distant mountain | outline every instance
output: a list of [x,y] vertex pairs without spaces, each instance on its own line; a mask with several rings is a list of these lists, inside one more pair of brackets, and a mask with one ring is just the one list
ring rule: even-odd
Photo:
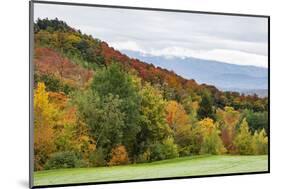
[[136,58],[146,62],[151,63],[157,66],[171,70],[185,78],[190,79],[194,79],[201,84],[204,83],[213,85],[222,90],[227,90],[241,92],[246,92],[246,90],[249,94],[253,93],[249,91],[263,92],[263,97],[268,88],[268,69],[266,68],[251,66],[244,66],[226,63],[216,61],[199,59],[193,58],[187,58],[183,59],[174,57],[170,58],[167,58],[159,56],[150,56],[141,54],[137,52],[131,51],[122,51],[127,55],[133,58]]
[[[74,90],[84,90],[89,86],[90,82],[95,76],[96,72],[101,69],[105,69],[113,63],[120,65],[121,69],[129,74],[143,86],[150,85],[160,97],[166,100],[174,100],[180,103],[186,100],[191,100],[195,103],[200,105],[200,100],[207,94],[213,102],[214,109],[220,108],[222,109],[226,106],[234,107],[236,110],[250,109],[256,112],[263,112],[268,110],[268,98],[261,98],[254,95],[240,95],[235,92],[224,92],[220,89],[228,89],[232,91],[233,86],[237,86],[238,81],[231,85],[232,89],[219,87],[208,84],[210,80],[208,77],[222,80],[228,77],[228,79],[235,79],[244,76],[244,80],[249,80],[249,78],[258,78],[267,77],[266,69],[262,69],[253,67],[249,68],[221,63],[213,61],[209,61],[196,59],[166,59],[162,57],[144,57],[139,54],[121,52],[113,48],[105,41],[100,40],[68,26],[65,22],[56,19],[52,20],[45,19],[37,21],[34,26],[35,36],[34,65],[34,87],[39,82],[44,82],[46,86],[47,91],[62,92],[68,95]],[[207,84],[199,84],[194,78],[204,78]],[[75,35],[76,37],[75,42],[69,44],[68,40]],[[251,91],[259,91],[256,89],[252,89]],[[145,59],[148,61],[140,61]],[[198,79],[202,83],[202,79]],[[268,83],[264,82],[260,85]],[[61,36],[60,40],[57,39]],[[56,97],[61,98],[61,96]]]
[[239,94],[249,95],[253,95],[255,94],[259,96],[260,97],[268,97],[268,89],[249,89],[251,90],[247,89],[236,89],[231,88],[229,89],[221,89],[219,90],[226,91],[233,91],[241,93]]

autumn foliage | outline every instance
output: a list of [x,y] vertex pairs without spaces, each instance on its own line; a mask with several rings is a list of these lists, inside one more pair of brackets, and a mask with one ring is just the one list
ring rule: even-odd
[[64,21],[43,19],[35,22],[34,77],[34,154],[35,170],[78,167],[111,166],[142,162],[147,162],[184,156],[203,154],[234,154],[247,155],[268,153],[268,99],[259,97],[255,95],[248,96],[234,92],[223,92],[212,86],[204,84],[199,84],[194,80],[184,78],[171,71],[129,57],[111,47],[105,42],[85,34],[69,26]]
[[108,164],[108,165],[112,166],[113,165],[121,165],[128,164],[129,162],[128,154],[127,153],[126,149],[123,145],[120,145],[116,146],[116,147],[112,149],[111,154],[111,158]]
[[58,78],[61,82],[69,85],[75,87],[81,87],[85,86],[92,76],[93,75],[93,71],[85,69],[73,63],[66,57],[64,57],[60,54],[52,49],[43,47],[38,47],[40,48],[35,48],[35,57],[34,61],[35,67],[35,73],[38,75],[51,75],[56,78]]

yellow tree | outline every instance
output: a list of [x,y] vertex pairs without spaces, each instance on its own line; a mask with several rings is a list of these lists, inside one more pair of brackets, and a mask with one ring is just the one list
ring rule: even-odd
[[186,126],[188,123],[189,125],[189,119],[182,105],[178,103],[175,101],[169,101],[166,106],[166,111],[167,115],[166,120],[167,118],[167,123],[169,124],[170,128],[176,131],[180,128]]
[[268,152],[268,138],[264,129],[262,129],[262,130],[258,132],[259,131],[255,131],[255,132],[252,139],[252,143],[253,153],[257,155],[261,155],[269,153]]
[[90,156],[96,149],[96,142],[93,137],[89,135],[89,130],[88,126],[84,123],[83,119],[80,118],[75,109],[70,109],[72,110],[68,110],[65,112],[67,115],[72,114],[72,116],[76,116],[75,117],[74,123],[69,123],[65,124],[64,131],[62,134],[65,134],[66,138],[69,138],[70,142],[69,147],[71,150],[78,151],[82,156],[85,162],[89,161]]
[[34,92],[34,140],[35,170],[42,170],[45,164],[49,158],[52,153],[57,152],[72,151],[79,152],[82,156],[84,160],[88,160],[90,155],[95,149],[95,141],[89,136],[89,132],[87,127],[77,114],[76,108],[71,106],[68,102],[68,98],[63,93],[53,92],[47,92],[44,83],[38,83],[37,87]]
[[200,152],[202,154],[221,154],[225,153],[226,149],[224,147],[221,139],[219,136],[220,132],[218,128],[218,126],[212,119],[208,118],[204,118],[204,119],[200,121],[197,124],[197,128],[198,126],[201,133],[202,138],[202,142]]
[[189,153],[189,147],[188,147],[191,142],[192,138],[191,121],[185,111],[182,105],[178,103],[175,101],[169,101],[166,106],[165,111],[166,109],[166,119],[168,124],[173,131],[174,133],[175,142],[180,146],[179,150],[181,155],[185,155]]
[[57,110],[57,118],[54,124],[54,142],[56,147],[56,151],[73,151],[78,152],[82,155],[83,159],[87,161],[90,155],[95,149],[95,142],[92,137],[89,136],[89,129],[83,121],[79,116],[76,108],[72,106],[67,97],[64,93],[56,92],[48,92],[50,103],[52,103]]
[[215,124],[213,120],[210,118],[204,118],[204,119],[198,122],[197,125],[198,126],[199,126],[201,131],[203,135],[208,135],[214,130],[218,128],[217,124]]
[[55,147],[53,143],[54,132],[53,131],[53,127],[56,117],[57,112],[56,111],[55,107],[49,102],[49,98],[48,93],[45,89],[45,84],[43,83],[38,83],[37,88],[34,92],[34,144],[35,166],[35,170],[39,170],[43,169],[43,166],[47,160],[47,159],[51,153],[55,150]]
[[235,151],[235,147],[233,143],[233,141],[235,137],[236,127],[239,122],[240,118],[240,112],[239,112],[233,109],[235,108],[225,106],[224,110],[220,109],[216,110],[218,111],[216,112],[221,131],[221,137],[224,144],[224,145],[228,151],[229,152],[231,153]]

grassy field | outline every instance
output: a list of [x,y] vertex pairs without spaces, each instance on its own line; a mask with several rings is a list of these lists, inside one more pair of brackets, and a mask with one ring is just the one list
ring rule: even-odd
[[127,180],[170,177],[185,176],[206,175],[230,173],[253,172],[264,171],[268,171],[267,162],[268,156],[265,155],[261,156],[231,156],[226,155],[222,156],[199,156],[179,158],[168,160],[159,161],[151,163],[136,164],[132,165],[108,167],[90,168],[83,168],[65,169],[34,172],[34,182],[35,186],[43,185],[62,184],[92,182],[108,181]]

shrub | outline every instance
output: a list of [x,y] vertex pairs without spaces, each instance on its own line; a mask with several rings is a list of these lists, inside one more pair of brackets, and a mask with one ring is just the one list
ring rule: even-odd
[[187,146],[183,147],[179,148],[178,152],[179,150],[179,154],[181,157],[186,156],[187,156],[191,155],[191,151],[190,146]]
[[170,137],[168,138],[165,140],[164,139],[163,145],[164,149],[165,159],[170,159],[172,158],[179,157],[178,148],[176,144],[174,142],[173,138]]
[[75,153],[70,151],[65,151],[67,152],[61,152],[55,153],[51,155],[49,160],[46,163],[44,168],[47,169],[52,169],[67,168],[71,168],[78,167],[81,162],[81,160],[79,160]]
[[160,160],[168,159],[172,158],[179,157],[178,149],[176,144],[174,142],[173,138],[167,138],[167,139],[162,142],[164,143],[155,143],[155,144],[151,146],[150,151],[151,151],[150,158],[151,161]]
[[88,161],[83,159],[79,159],[76,163],[76,166],[74,167],[78,168],[82,168],[89,167],[89,165]]
[[200,153],[203,154],[210,154],[217,155],[222,154],[226,152],[226,150],[223,145],[223,143],[221,139],[218,134],[220,132],[216,129],[212,131],[209,134],[203,138],[202,147],[201,145]]
[[151,155],[150,150],[148,150],[138,156],[137,161],[139,163],[144,163],[149,161],[150,159],[150,153]]
[[253,153],[257,155],[261,155],[269,153],[268,152],[268,139],[266,135],[266,133],[264,129],[263,129],[259,132],[255,131],[255,132],[252,138],[252,143]]
[[89,159],[90,165],[95,167],[102,166],[106,165],[105,156],[102,148],[99,148],[94,151],[95,152],[90,153]]
[[112,149],[111,154],[111,158],[108,164],[108,165],[112,166],[113,165],[117,165],[128,164],[129,162],[128,154],[127,153],[126,149],[123,145],[120,145],[116,146],[116,147]]
[[164,151],[165,151],[163,144],[156,142],[158,143],[153,144],[150,148],[151,153],[150,156],[150,160],[152,161],[161,160],[165,159]]

